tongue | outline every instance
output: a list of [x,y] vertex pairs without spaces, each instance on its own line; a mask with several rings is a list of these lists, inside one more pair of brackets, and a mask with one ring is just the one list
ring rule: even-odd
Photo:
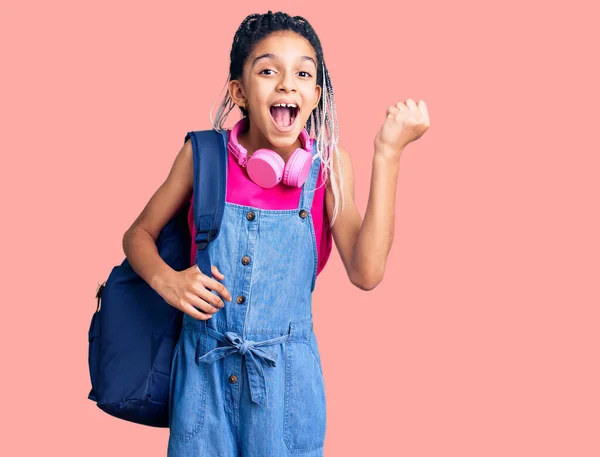
[[291,125],[291,108],[283,107],[271,107],[271,113],[273,118],[277,124],[283,127],[287,127]]

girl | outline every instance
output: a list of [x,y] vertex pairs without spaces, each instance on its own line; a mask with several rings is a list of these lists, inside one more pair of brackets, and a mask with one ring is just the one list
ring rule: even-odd
[[[430,125],[425,104],[411,100],[388,107],[387,117],[374,142],[373,181],[364,223],[354,203],[353,171],[349,155],[337,144],[337,124],[334,95],[319,39],[304,17],[269,12],[249,15],[241,24],[233,39],[228,90],[212,127],[220,131],[229,112],[237,105],[244,116],[228,134],[228,154],[226,203],[219,236],[209,244],[211,274],[198,270],[193,246],[191,268],[175,272],[159,256],[154,244],[162,228],[193,192],[192,148],[188,140],[181,149],[168,176],[123,238],[125,254],[134,268],[169,304],[184,312],[182,332],[173,354],[171,370],[169,456],[246,457],[323,456],[326,421],[325,391],[318,346],[313,329],[311,301],[317,275],[328,258],[332,235],[351,282],[363,290],[372,290],[382,279],[393,233],[395,187],[401,153],[408,143],[420,137]],[[250,163],[280,171],[282,178],[251,174]],[[191,238],[196,231],[190,214]]]

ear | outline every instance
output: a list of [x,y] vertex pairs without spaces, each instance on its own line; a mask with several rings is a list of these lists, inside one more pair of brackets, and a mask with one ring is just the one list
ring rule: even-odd
[[237,80],[233,80],[229,82],[228,89],[230,96],[236,105],[242,107],[247,108],[247,101],[241,81]]
[[317,85],[315,87],[315,103],[313,107],[313,110],[318,107],[321,97],[322,93],[322,89],[321,86]]

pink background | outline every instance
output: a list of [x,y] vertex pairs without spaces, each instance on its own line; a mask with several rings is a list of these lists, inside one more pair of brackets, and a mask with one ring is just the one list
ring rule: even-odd
[[[169,430],[146,427],[112,418],[88,401],[87,333],[97,286],[123,258],[121,237],[165,178],[188,130],[209,128],[209,109],[221,99],[233,35],[247,13],[282,10],[308,18],[320,36],[336,94],[342,146],[351,153],[356,177],[356,202],[363,217],[369,194],[374,137],[385,118],[387,105],[410,98],[427,101],[432,125],[423,138],[407,148],[401,160],[397,191],[395,237],[383,283],[366,293],[350,284],[336,248],[318,281],[314,297],[315,327],[321,350],[329,406],[325,456],[600,456],[599,291],[599,118],[597,9],[589,2],[392,2],[376,0],[350,8],[323,1],[273,2],[3,2],[0,6],[1,80],[2,292],[2,456],[165,456]],[[230,116],[227,127],[239,118],[237,110]]]

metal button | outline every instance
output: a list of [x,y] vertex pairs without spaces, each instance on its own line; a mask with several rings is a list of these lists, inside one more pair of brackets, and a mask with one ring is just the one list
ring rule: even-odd
[[228,380],[231,384],[235,384],[236,383],[238,379],[236,375],[234,374],[233,374],[229,376]]
[[299,216],[302,218],[306,218],[308,213],[307,212],[307,211],[303,209],[299,212]]
[[243,256],[241,261],[243,265],[248,265],[250,262],[250,257],[248,256]]
[[252,221],[255,219],[255,215],[254,212],[250,211],[246,214],[246,218],[251,221]]
[[245,301],[245,297],[242,295],[241,295],[237,297],[236,302],[239,304],[243,304]]

